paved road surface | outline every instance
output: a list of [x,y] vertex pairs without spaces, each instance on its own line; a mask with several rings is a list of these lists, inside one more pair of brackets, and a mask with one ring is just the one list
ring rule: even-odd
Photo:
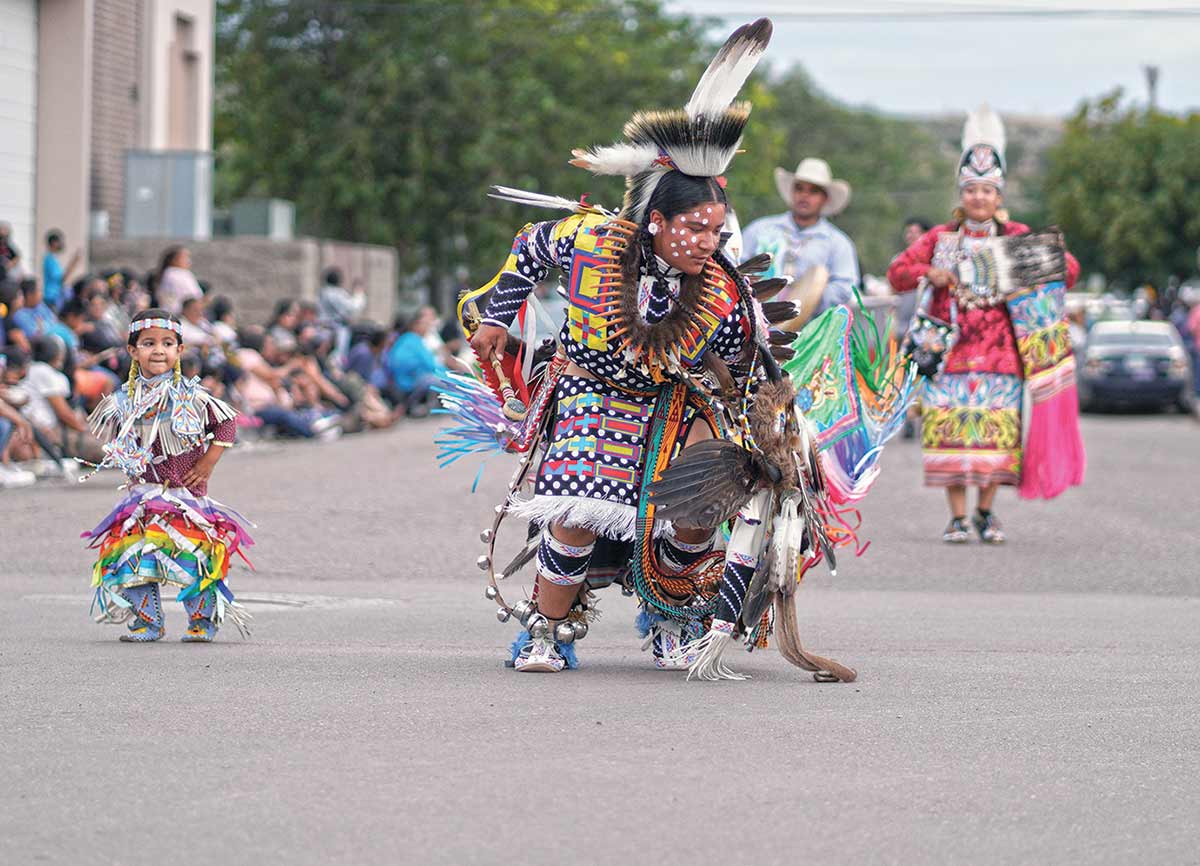
[[170,605],[172,640],[149,646],[118,645],[115,630],[88,624],[88,556],[73,538],[111,508],[116,478],[0,494],[0,863],[427,864],[597,863],[911,864],[1200,863],[1200,426],[1182,417],[1088,417],[1089,485],[1052,503],[1028,504],[1002,495],[997,509],[1014,541],[1001,549],[942,547],[936,540],[945,521],[939,494],[920,487],[917,448],[896,442],[864,514],[872,547],[862,559],[845,559],[836,579],[816,574],[800,593],[805,643],[860,669],[853,685],[815,685],[771,652],[734,656],[750,683],[697,684],[651,670],[633,632],[631,602],[606,592],[603,619],[579,649],[585,668],[555,677],[518,676],[500,664],[514,627],[497,625],[482,594],[475,537],[509,472],[503,458],[490,463],[478,496],[465,497],[476,467],[432,468],[429,423],[336,443],[232,454],[218,471],[214,493],[258,521],[255,575],[239,574],[234,588],[253,603],[257,632],[248,644],[228,633],[214,646],[179,645],[182,614]]

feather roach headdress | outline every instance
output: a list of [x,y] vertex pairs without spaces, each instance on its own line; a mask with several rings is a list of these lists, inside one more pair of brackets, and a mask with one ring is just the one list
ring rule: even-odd
[[772,31],[770,19],[764,18],[738,28],[720,49],[702,76],[686,106],[681,110],[645,111],[636,113],[624,127],[625,141],[586,150],[575,150],[571,164],[588,169],[597,175],[618,175],[627,177],[627,188],[621,217],[640,225],[646,221],[648,204],[661,178],[672,170],[699,177],[715,177],[724,174],[738,149],[750,111],[750,104],[733,102],[767,47]]
[[964,125],[962,137],[962,153],[959,164],[958,181],[960,188],[971,182],[991,183],[1003,191],[1004,186],[1006,135],[1002,120],[988,105],[984,104],[969,114]]

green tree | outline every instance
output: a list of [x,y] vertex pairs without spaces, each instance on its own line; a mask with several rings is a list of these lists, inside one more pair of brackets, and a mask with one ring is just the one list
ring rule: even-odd
[[697,24],[664,16],[652,0],[581,5],[557,0],[514,0],[381,4],[328,3],[323,0],[219,0],[217,138],[221,197],[226,201],[248,195],[273,195],[296,200],[302,230],[339,238],[397,246],[408,268],[425,267],[440,278],[443,302],[454,278],[482,280],[498,265],[513,235],[525,221],[554,216],[485,198],[489,186],[496,183],[572,196],[591,192],[591,199],[616,207],[623,191],[619,179],[598,179],[567,165],[572,148],[618,138],[631,106],[682,105],[708,51]]
[[844,107],[820,92],[802,70],[796,69],[769,83],[761,83],[749,94],[755,106],[744,144],[746,153],[738,157],[730,172],[734,201],[743,226],[754,218],[787,210],[772,179],[775,165],[793,170],[802,158],[812,156],[827,159],[835,175],[846,179],[853,187],[851,204],[835,222],[855,240],[864,273],[882,274],[901,245],[902,222],[915,215],[935,222],[948,214],[955,200],[954,159],[945,152],[934,135],[917,123],[866,110]]
[[1068,123],[1062,140],[1050,153],[1044,193],[1052,219],[1063,229],[1085,270],[1104,271],[1111,281],[1130,287],[1147,280],[1161,286],[1169,276],[1192,273],[1200,237],[1200,165],[1195,156],[1200,138],[1200,113],[1181,117],[1124,105],[1120,90],[1082,105]]
[[[216,119],[218,203],[248,196],[275,196],[295,200],[302,232],[398,247],[407,272],[425,271],[444,304],[458,280],[475,283],[489,278],[522,223],[555,215],[485,198],[488,187],[496,183],[619,205],[622,194],[620,179],[598,178],[566,165],[573,148],[617,139],[633,109],[682,106],[714,47],[704,36],[704,22],[663,14],[658,0],[600,0],[585,5],[561,0],[378,0],[362,3],[321,0],[218,0]],[[900,222],[912,212],[936,217],[953,201],[953,164],[930,135],[911,122],[839,106],[820,94],[799,70],[772,82],[768,72],[752,79],[745,95],[756,104],[745,146],[731,172],[730,195],[743,221],[784,209],[771,180],[774,165],[793,166],[804,155],[822,155],[855,186],[855,200],[838,222],[856,238],[865,269],[879,274],[898,247]]]

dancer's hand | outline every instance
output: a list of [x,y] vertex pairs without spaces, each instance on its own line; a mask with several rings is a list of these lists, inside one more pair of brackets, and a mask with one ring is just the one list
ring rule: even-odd
[[218,446],[211,446],[208,450],[187,473],[183,480],[183,485],[188,488],[207,483],[223,450]]
[[482,362],[488,364],[493,356],[502,358],[507,339],[507,332],[505,328],[495,325],[483,323],[478,328],[470,343]]
[[927,271],[926,276],[929,282],[938,288],[946,288],[957,284],[957,277],[952,271],[942,268],[933,267]]

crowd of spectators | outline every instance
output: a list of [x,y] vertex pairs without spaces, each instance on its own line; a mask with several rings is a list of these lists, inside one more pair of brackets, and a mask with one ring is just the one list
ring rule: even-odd
[[7,226],[0,222],[0,488],[28,485],[43,477],[70,477],[80,472],[80,461],[96,462],[103,453],[85,425],[86,413],[129,376],[129,359],[125,346],[130,317],[153,305],[179,314],[183,329],[182,374],[200,378],[206,389],[240,409],[243,438],[334,439],[343,435],[390,427],[404,417],[422,417],[432,409],[432,381],[446,367],[463,369],[464,337],[456,322],[440,324],[435,311],[427,306],[386,326],[364,319],[367,301],[364,286],[347,282],[338,268],[327,270],[316,303],[294,298],[280,298],[267,322],[240,322],[234,300],[196,278],[186,247],[167,248],[153,273],[141,274],[125,269],[79,274],[79,255],[66,256],[63,234],[51,231],[41,272],[33,273],[11,241]]

